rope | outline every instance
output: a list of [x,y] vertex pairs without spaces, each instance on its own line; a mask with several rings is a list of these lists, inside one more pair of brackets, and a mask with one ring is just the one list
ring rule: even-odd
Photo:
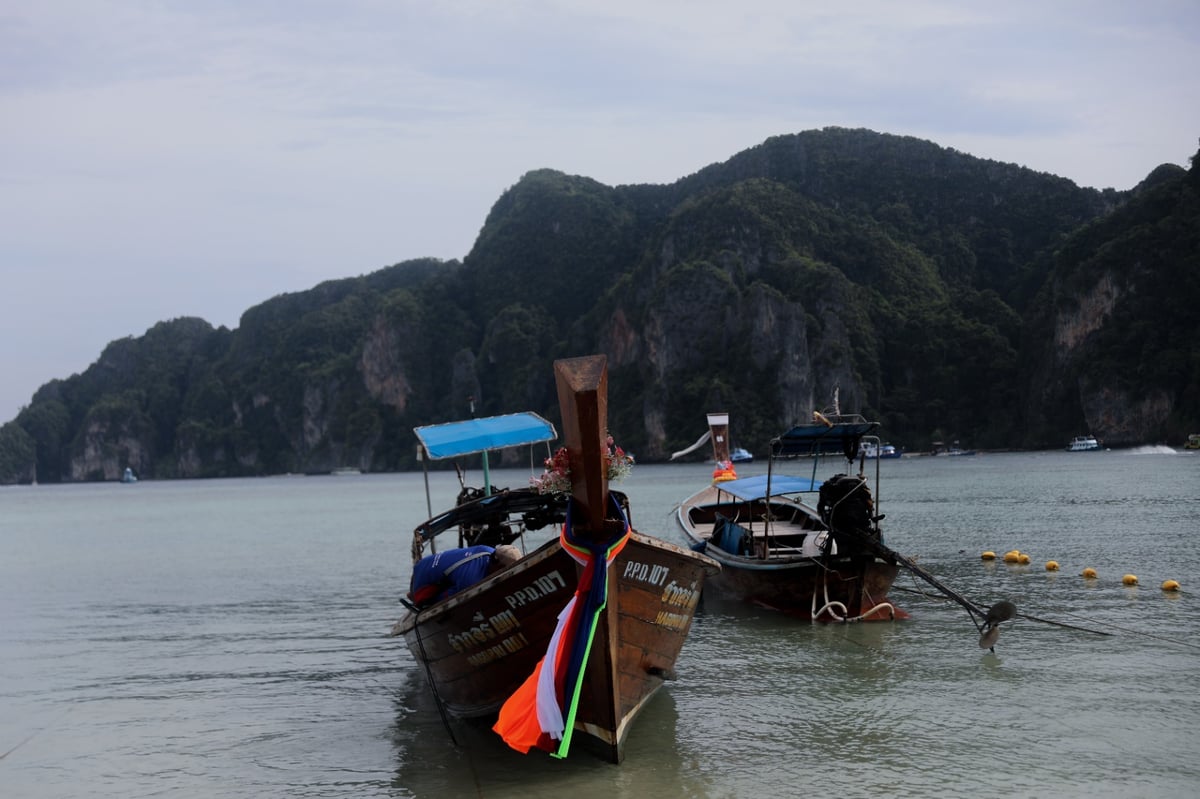
[[424,642],[419,628],[420,612],[414,614],[413,631],[417,640],[422,660],[440,716],[454,746],[458,748],[458,743],[449,722],[443,701],[438,690],[435,679],[429,664],[429,659],[424,647]]
[[[827,611],[834,620],[843,623],[858,622],[885,608],[889,611],[890,618],[895,619],[895,606],[891,603],[886,601],[880,602],[865,612],[853,617],[848,617],[848,607],[843,603],[836,600],[830,600],[828,594],[828,570],[822,581],[824,604],[818,611],[816,607],[816,591],[813,592],[811,617],[814,622],[818,620],[820,615]],[[841,609],[844,616],[839,616],[834,609],[835,606]]]
[[[1108,624],[1109,627],[1129,634],[1177,644],[1194,649],[1200,649],[1200,645],[1170,637],[1157,635],[1134,629],[1122,627],[1117,625]],[[1076,617],[1079,614],[1066,613],[1065,615]],[[1085,617],[1079,617],[1091,622],[1096,621]],[[1097,633],[1099,634],[1112,635],[1112,633]],[[1038,619],[1032,619],[1034,620],[1045,621]]]
[[[860,545],[886,558],[890,558],[913,574],[918,576],[961,605],[967,610],[976,629],[982,633],[983,628],[978,619],[986,616],[986,611],[970,600],[946,586],[907,557],[853,527],[844,529],[838,528],[837,532],[853,537]],[[832,534],[834,528],[833,519],[837,508],[850,497],[868,486],[864,480],[860,480],[853,488],[828,506],[828,516],[827,523]],[[868,490],[868,502],[871,496]]]
[[[1111,636],[1113,633],[1065,623],[1043,618],[1029,614],[1017,613],[1017,617],[1032,621],[1102,636]],[[924,591],[895,586],[892,590],[904,591],[910,593],[921,595],[929,599],[943,601],[950,597],[940,597]]]

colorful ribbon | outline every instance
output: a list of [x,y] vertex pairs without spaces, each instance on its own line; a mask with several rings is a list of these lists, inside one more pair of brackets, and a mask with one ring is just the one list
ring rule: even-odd
[[560,613],[545,655],[525,681],[506,701],[493,728],[509,746],[523,753],[536,746],[559,758],[565,758],[568,753],[590,651],[601,613],[607,605],[608,567],[630,539],[630,525],[618,501],[610,495],[610,499],[623,523],[621,534],[609,541],[594,541],[576,537],[572,528],[570,504],[560,535],[560,545],[569,555],[584,567],[574,594]]

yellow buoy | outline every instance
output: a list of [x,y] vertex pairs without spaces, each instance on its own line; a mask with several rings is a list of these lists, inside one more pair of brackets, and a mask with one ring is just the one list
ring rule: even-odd
[[1018,557],[1018,562],[1021,564],[1028,564],[1032,561],[1029,555],[1025,553],[1020,553]]
[[1085,567],[1081,573],[1081,576],[1088,579],[1093,579],[1097,578],[1097,573],[1095,569],[1091,567]]
[[1127,586],[1134,586],[1138,584],[1138,579],[1135,575],[1131,574],[1125,574],[1122,579],[1123,584]]
[[1172,579],[1168,579],[1162,583],[1162,590],[1170,592],[1176,592],[1180,590],[1180,585],[1178,581]]
[[1058,571],[1060,567],[1058,562],[1054,560],[1046,561],[1045,568],[1048,571]]
[[1008,552],[1004,555],[1004,561],[1007,563],[1015,563],[1019,561],[1020,554],[1017,550],[1013,550]]
[[980,557],[984,560],[994,560],[996,557],[995,551],[984,551]]

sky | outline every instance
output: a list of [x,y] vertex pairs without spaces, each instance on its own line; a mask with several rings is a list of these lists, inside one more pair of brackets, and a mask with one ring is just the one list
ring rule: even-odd
[[234,329],[243,311],[272,297],[415,258],[461,259],[468,254],[495,200],[530,170],[549,168],[614,185],[670,183],[777,136],[835,125],[912,136],[975,155],[1069,178],[1083,187],[1129,189],[1164,162],[1186,166],[1200,147],[1200,3],[1195,0],[1009,0],[993,3],[941,0],[575,0],[327,0],[0,0],[0,424],[13,418],[43,383],[84,371],[111,340],[140,335],[158,322],[191,315]]

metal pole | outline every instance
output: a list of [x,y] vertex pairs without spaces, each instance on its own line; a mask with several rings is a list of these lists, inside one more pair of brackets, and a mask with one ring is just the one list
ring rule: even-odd
[[[428,466],[429,456],[423,444],[418,444],[418,456],[422,462],[423,466],[423,472],[427,505],[427,518],[432,518],[432,511],[430,490],[428,472]],[[436,536],[430,538],[429,544],[431,553],[436,551]]]

